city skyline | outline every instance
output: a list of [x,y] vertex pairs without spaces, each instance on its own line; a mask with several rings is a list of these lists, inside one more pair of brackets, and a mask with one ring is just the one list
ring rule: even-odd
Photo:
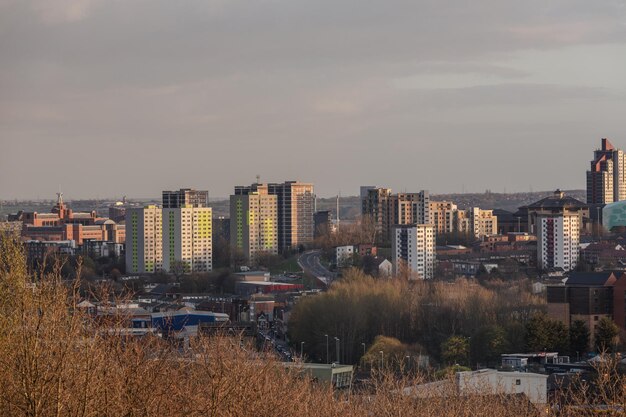
[[275,1],[261,4],[194,0],[176,5],[164,0],[128,2],[93,0],[9,0],[1,3],[0,117],[0,199],[45,197],[60,187],[72,198],[123,195],[149,197],[181,185],[210,190],[213,196],[227,197],[233,184],[250,183],[258,173],[264,181],[291,179],[315,183],[319,196],[355,195],[361,184],[381,184],[398,191],[424,189],[439,193],[470,191],[525,191],[531,189],[583,189],[586,181],[580,171],[589,165],[589,153],[604,136],[621,149],[626,143],[622,111],[626,98],[626,7],[616,2],[427,2],[301,2]]

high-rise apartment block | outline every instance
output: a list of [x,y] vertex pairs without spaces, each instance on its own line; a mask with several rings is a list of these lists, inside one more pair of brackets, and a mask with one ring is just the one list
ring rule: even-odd
[[476,238],[480,238],[486,236],[498,234],[498,228],[497,217],[493,215],[493,210],[484,210],[477,207],[474,207],[469,210],[470,232]]
[[431,222],[435,227],[436,234],[457,233],[467,234],[479,239],[485,236],[494,235],[498,233],[498,220],[496,215],[494,215],[493,210],[484,210],[477,207],[473,207],[467,210],[460,210],[454,203],[445,201],[431,201],[430,206],[430,212]]
[[332,216],[330,210],[325,210],[323,211],[318,211],[314,213],[314,236],[315,238],[328,235],[333,229]]
[[208,191],[201,191],[190,189],[181,189],[177,191],[162,191],[162,204],[164,209],[172,208],[191,207],[208,207]]
[[583,216],[587,209],[584,203],[567,196],[558,189],[553,195],[525,207],[528,211],[530,228],[537,236],[537,262],[539,268],[544,269],[561,268],[566,271],[574,269],[578,263],[579,251],[580,232],[583,222]]
[[152,205],[141,208],[129,208],[126,213],[126,222],[128,233],[126,251],[126,267],[128,273],[153,273],[161,271],[170,272],[208,272],[212,270],[212,209],[207,207],[208,191],[198,191],[190,189],[181,189],[177,191],[163,191],[163,208]]
[[368,218],[374,225],[377,239],[382,242],[388,239],[388,234],[393,223],[390,223],[391,217],[389,213],[389,198],[393,192],[390,188],[369,187],[361,187],[362,216]]
[[435,261],[435,229],[433,225],[421,224],[416,225],[407,225],[397,226],[393,228],[392,251],[392,256],[395,272],[399,273],[404,266],[410,271],[418,274],[421,279],[431,279],[434,277]]
[[270,183],[265,185],[256,183],[249,186],[239,186],[235,187],[235,195],[244,195],[257,190],[260,186],[267,187],[267,194],[277,196],[278,243],[278,247],[281,252],[296,248],[300,245],[307,244],[313,241],[314,235],[314,223],[315,197],[313,184],[294,181],[288,181],[283,183]]
[[242,187],[237,187],[234,195],[230,196],[230,237],[232,250],[240,250],[249,263],[255,263],[258,258],[259,254],[278,254],[278,219],[277,196],[268,194],[268,186],[264,184],[254,184],[254,188]]
[[374,223],[378,240],[382,242],[390,241],[392,238],[392,228],[399,225],[430,224],[430,200],[428,191],[422,191],[418,193],[404,193],[392,194],[391,189],[385,188],[378,188],[362,187],[362,215]]
[[194,207],[191,203],[177,208],[167,208],[163,209],[162,247],[163,251],[163,269],[168,272],[173,272],[180,268],[185,272],[208,272],[212,270],[212,209],[207,207]]
[[455,215],[458,210],[457,205],[448,201],[430,201],[430,211],[431,223],[434,225],[436,234],[439,235],[455,232]]
[[126,211],[126,265],[127,273],[154,273],[162,270],[163,264],[162,239],[162,209],[154,205],[151,205],[143,208],[131,208]]
[[313,184],[293,181],[288,181],[281,184],[269,184],[269,193],[277,196],[278,216],[278,244],[281,251],[297,248],[300,245],[308,244],[313,241],[314,235],[314,221],[313,216],[315,208],[315,201],[314,188]]
[[608,139],[604,138],[601,141],[601,148],[594,152],[594,158],[591,162],[591,166],[589,171],[587,171],[587,204],[594,205],[602,205],[626,199],[626,156],[623,151],[615,148]]
[[537,217],[538,265],[542,270],[557,268],[561,268],[566,271],[574,269],[577,265],[579,254],[579,247],[580,229],[579,216],[576,214],[542,214]]

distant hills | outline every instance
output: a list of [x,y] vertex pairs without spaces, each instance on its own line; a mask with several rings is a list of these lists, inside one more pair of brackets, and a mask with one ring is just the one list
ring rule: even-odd
[[[502,209],[510,211],[516,211],[518,207],[534,202],[551,195],[555,191],[547,191],[512,193],[498,193],[488,191],[479,193],[431,194],[431,201],[452,201],[462,209],[473,207],[479,207],[483,209]],[[46,212],[50,210],[54,204],[54,200],[42,201],[5,201],[0,206],[0,220],[8,213],[13,213],[19,210]],[[341,196],[339,201],[340,219],[353,220],[361,214],[361,204],[359,196]],[[75,211],[89,211],[97,208],[99,215],[107,216],[107,207],[109,203],[104,200],[76,200],[68,202]],[[229,217],[229,199],[224,199],[210,200],[210,205],[213,209],[214,217]],[[330,210],[335,218],[336,206],[336,197],[317,198],[317,210]],[[566,195],[570,196],[582,201],[586,201],[586,190],[565,190]],[[159,199],[135,199],[129,198],[128,201],[145,203],[150,202],[158,204]]]

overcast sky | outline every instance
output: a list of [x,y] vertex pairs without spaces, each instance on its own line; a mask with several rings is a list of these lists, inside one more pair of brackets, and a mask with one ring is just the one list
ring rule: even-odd
[[376,185],[411,191],[428,188],[432,193],[492,190],[502,192],[585,187],[585,171],[601,137],[610,137],[616,146],[626,149],[626,3],[622,0],[473,0],[380,0],[0,0],[0,198],[53,198],[59,186],[68,198],[131,196],[158,196],[163,189],[186,187],[208,189],[212,196],[228,196],[234,185],[252,183],[258,173],[263,181],[298,180],[315,183],[318,195],[357,195],[359,185]]

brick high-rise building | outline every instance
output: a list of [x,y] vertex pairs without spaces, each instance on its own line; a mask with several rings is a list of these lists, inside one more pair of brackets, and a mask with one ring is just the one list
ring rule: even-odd
[[602,318],[610,318],[618,325],[621,331],[626,331],[626,275],[622,272],[603,271],[603,272],[571,272],[564,284],[547,286],[547,309],[549,318],[561,321],[568,327],[576,320],[582,320],[590,331],[589,346],[592,346],[596,331],[596,327]]
[[594,205],[602,205],[623,200],[626,200],[626,156],[623,151],[616,149],[608,139],[604,138],[601,141],[601,148],[594,151],[594,158],[591,162],[590,170],[587,171],[587,204]]

